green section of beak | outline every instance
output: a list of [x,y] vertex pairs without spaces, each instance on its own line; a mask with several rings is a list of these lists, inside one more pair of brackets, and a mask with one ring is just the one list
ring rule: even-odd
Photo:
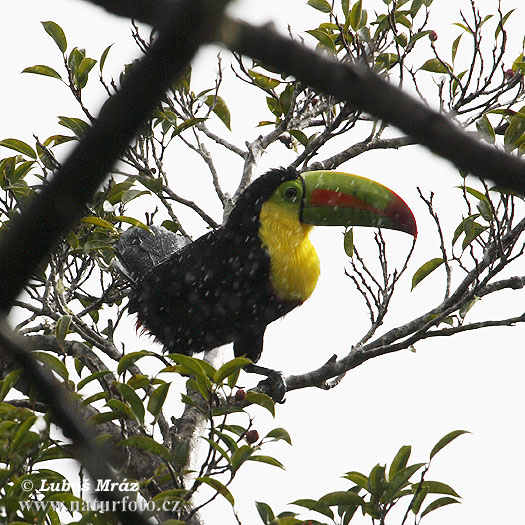
[[300,220],[305,223],[315,225],[366,226],[379,227],[403,231],[417,237],[417,229],[414,217],[410,209],[398,195],[386,187],[374,181],[358,176],[346,173],[333,171],[313,171],[300,174],[304,185],[304,193],[301,208]]

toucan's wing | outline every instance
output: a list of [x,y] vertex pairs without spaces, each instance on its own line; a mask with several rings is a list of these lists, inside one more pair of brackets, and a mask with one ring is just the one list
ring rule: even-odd
[[152,269],[161,263],[173,254],[188,244],[189,240],[162,227],[150,226],[150,232],[139,227],[131,228],[122,234],[115,246],[117,261],[115,265],[130,281],[135,282],[141,279]]

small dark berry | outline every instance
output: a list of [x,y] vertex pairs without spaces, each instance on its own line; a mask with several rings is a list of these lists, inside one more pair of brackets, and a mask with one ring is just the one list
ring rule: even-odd
[[511,69],[509,69],[505,71],[504,75],[506,80],[509,80],[513,78],[515,74],[515,72]]
[[431,31],[428,36],[431,41],[434,42],[438,39],[438,36],[436,32],[435,31]]
[[250,444],[252,444],[256,443],[259,439],[259,435],[257,430],[248,430],[250,431],[246,432],[245,437],[246,441]]
[[235,400],[239,402],[244,401],[246,398],[246,392],[242,389],[240,389],[236,391],[235,396]]

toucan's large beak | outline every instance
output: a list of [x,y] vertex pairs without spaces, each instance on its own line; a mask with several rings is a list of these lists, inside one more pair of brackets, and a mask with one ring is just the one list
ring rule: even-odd
[[386,187],[374,181],[358,176],[341,172],[329,171],[314,171],[301,173],[304,187],[300,218],[301,222],[314,225],[368,226],[379,227],[403,231],[417,237],[417,228],[415,219],[409,207],[398,195]]

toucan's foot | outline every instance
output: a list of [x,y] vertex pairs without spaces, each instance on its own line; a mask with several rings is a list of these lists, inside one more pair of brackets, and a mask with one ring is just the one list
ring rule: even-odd
[[268,395],[276,402],[281,404],[285,402],[284,398],[286,393],[287,389],[283,374],[281,372],[263,367],[253,364],[244,366],[245,371],[262,375],[264,375],[268,378],[258,383],[258,388],[264,393]]
[[278,371],[273,371],[266,379],[262,381],[258,384],[258,388],[268,395],[277,403],[283,404],[286,400],[284,399],[287,389],[283,374]]

